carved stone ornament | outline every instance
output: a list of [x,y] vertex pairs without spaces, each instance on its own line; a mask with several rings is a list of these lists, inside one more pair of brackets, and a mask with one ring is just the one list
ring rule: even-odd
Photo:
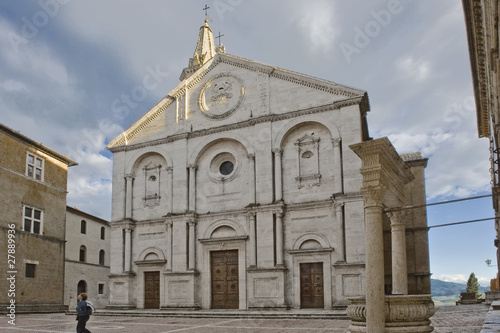
[[366,187],[363,187],[361,190],[362,193],[365,201],[365,207],[375,206],[379,206],[382,205],[383,198],[386,188],[382,186],[370,186]]
[[223,119],[229,117],[241,104],[245,95],[245,89],[241,80],[232,74],[228,73],[222,73],[210,79],[203,87],[200,93],[199,100],[199,106],[202,114],[211,119]]

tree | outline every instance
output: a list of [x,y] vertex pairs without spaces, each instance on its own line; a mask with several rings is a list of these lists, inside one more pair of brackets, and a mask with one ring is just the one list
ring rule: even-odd
[[479,287],[480,286],[477,278],[473,272],[472,272],[469,277],[467,281],[466,290],[468,292],[474,292],[477,300],[479,298],[483,295],[478,293]]

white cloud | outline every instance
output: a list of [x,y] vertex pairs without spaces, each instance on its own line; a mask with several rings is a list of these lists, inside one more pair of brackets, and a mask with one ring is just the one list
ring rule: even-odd
[[28,90],[25,84],[22,82],[15,80],[7,80],[2,82],[1,81],[0,85],[5,91],[10,92],[15,92],[26,91]]
[[298,20],[300,28],[303,30],[311,44],[313,50],[319,50],[323,52],[328,52],[333,48],[335,40],[339,35],[339,28],[336,26],[335,21],[333,4],[329,1],[309,1],[307,2],[301,2],[302,5],[299,11],[300,15]]
[[[463,283],[465,288],[469,275],[459,274],[442,274],[434,276],[433,277],[433,278],[439,280],[447,282],[459,283]],[[488,287],[490,283],[490,278],[479,276],[476,275],[476,279],[477,278],[480,285],[484,287]]]
[[405,56],[397,61],[397,68],[402,71],[406,73],[408,77],[416,81],[423,81],[428,78],[430,71],[430,67],[429,63],[422,59],[416,59],[410,56]]

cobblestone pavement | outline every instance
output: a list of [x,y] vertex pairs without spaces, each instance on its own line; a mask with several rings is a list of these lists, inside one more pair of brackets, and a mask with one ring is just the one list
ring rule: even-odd
[[481,304],[476,305],[468,305],[448,306],[436,307],[436,311],[434,315],[431,319],[434,330],[435,333],[479,333],[485,320],[488,310],[488,306]]
[[[164,333],[177,332],[190,333],[194,332],[211,333],[284,333],[316,332],[335,333],[346,333],[350,320],[334,319],[244,319],[235,318],[231,319],[219,318],[173,318],[153,317],[97,316],[92,316],[86,327],[93,333]],[[482,305],[463,305],[461,306],[439,307],[432,319],[435,333],[479,333],[489,307]],[[74,333],[76,329],[75,315],[55,314],[18,314],[14,325],[9,324],[6,315],[0,322],[0,332],[5,333],[12,332],[35,333]]]

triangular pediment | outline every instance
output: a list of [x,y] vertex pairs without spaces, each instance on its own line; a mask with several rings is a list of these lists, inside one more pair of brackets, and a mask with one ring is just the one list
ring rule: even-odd
[[[211,117],[208,112],[203,112],[204,105],[199,96],[210,82],[221,77],[226,77],[233,81],[233,89],[239,97],[234,97],[232,101],[235,107],[240,107],[250,113],[250,117],[261,117],[263,113],[254,113],[248,109],[255,109],[257,103],[250,98],[251,93],[260,98],[269,98],[264,104],[268,105],[267,115],[293,112],[310,108],[332,105],[338,108],[347,105],[360,104],[363,113],[369,111],[368,97],[365,91],[342,85],[329,81],[224,53],[218,53],[190,75],[184,79],[163,99],[128,129],[108,144],[108,148],[112,150],[117,147],[149,141],[163,139],[167,136],[178,136],[187,135],[194,130],[199,131],[201,126],[208,128],[225,125],[229,121],[236,122],[244,120],[224,112]],[[270,99],[276,96],[289,94],[290,90],[294,92],[293,101],[282,96],[283,103]],[[184,116],[185,108],[191,108],[190,112],[201,118],[196,124],[196,118]],[[175,126],[171,123],[183,122],[184,126]],[[273,89],[271,93],[266,93],[265,89]],[[205,118],[198,115],[204,113]]]

